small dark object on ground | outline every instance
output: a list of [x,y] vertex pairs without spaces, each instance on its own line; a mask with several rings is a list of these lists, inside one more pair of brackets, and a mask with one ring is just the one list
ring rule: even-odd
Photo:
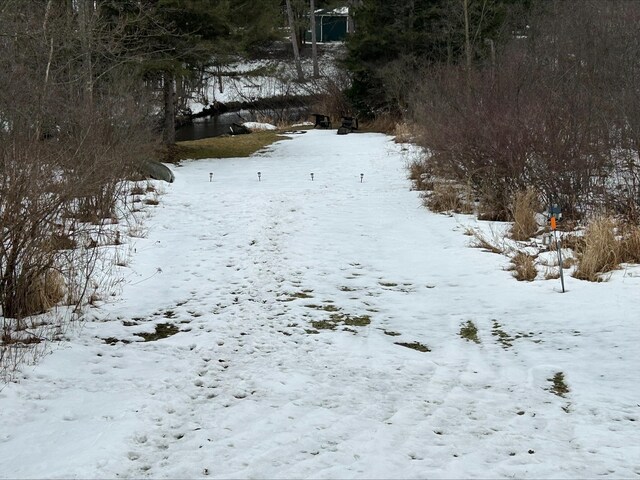
[[322,114],[318,114],[314,113],[315,114],[311,114],[315,117],[315,121],[314,128],[329,129],[330,129],[332,125],[331,124],[330,117]]
[[248,134],[252,132],[245,126],[237,123],[233,123],[230,127],[231,135],[235,135]]
[[342,124],[337,133],[340,135],[342,135],[354,132],[353,131],[358,129],[358,122],[357,118],[349,116],[342,116]]

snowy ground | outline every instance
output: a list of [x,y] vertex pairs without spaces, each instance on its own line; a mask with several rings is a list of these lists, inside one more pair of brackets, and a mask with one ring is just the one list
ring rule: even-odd
[[[0,476],[7,478],[203,478],[379,478],[470,477],[579,478],[640,476],[640,415],[638,299],[640,272],[636,267],[616,272],[608,283],[594,284],[567,278],[568,293],[560,294],[558,281],[516,282],[506,270],[507,258],[468,247],[469,239],[463,233],[472,218],[437,215],[424,210],[405,177],[403,151],[386,136],[371,134],[335,135],[335,131],[313,131],[279,143],[253,158],[185,162],[153,211],[147,238],[136,240],[122,294],[97,312],[97,321],[89,322],[20,380],[0,391]],[[175,324],[181,332],[167,338],[145,342],[136,333],[154,331],[156,324]],[[470,320],[478,327],[479,345],[459,337],[460,326]],[[550,378],[561,371],[570,390],[563,398],[553,393]],[[427,353],[397,344],[415,341],[431,349]]]

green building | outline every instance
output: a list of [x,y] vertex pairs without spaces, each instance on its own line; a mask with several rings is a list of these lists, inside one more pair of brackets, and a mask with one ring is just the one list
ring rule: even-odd
[[[316,10],[315,14],[316,22],[316,42],[339,42],[344,41],[348,32],[348,7],[333,9],[334,10],[324,9]],[[311,42],[311,31],[306,31],[306,40]]]

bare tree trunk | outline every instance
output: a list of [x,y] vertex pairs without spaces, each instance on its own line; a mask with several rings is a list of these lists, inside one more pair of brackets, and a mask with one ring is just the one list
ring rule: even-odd
[[291,5],[291,0],[286,0],[286,5],[291,35],[291,41],[293,49],[294,54],[294,58],[298,81],[304,81],[304,74],[302,68],[300,57],[300,53],[297,39],[297,35],[294,18],[293,11]]
[[171,145],[175,144],[175,80],[173,74],[169,72],[164,72],[163,77],[164,112],[163,144],[167,145]]
[[468,10],[468,0],[462,0],[463,2],[464,19],[465,37],[465,42],[466,64],[467,70],[470,71],[472,58],[471,52],[470,33],[469,19]]
[[94,4],[93,0],[83,0],[78,3],[78,14],[79,30],[82,54],[83,73],[85,77],[84,82],[84,89],[85,107],[92,111],[93,99],[93,79],[92,48],[92,41],[91,37],[92,29],[92,23],[94,12]]
[[353,16],[353,11],[352,13],[353,8],[362,5],[362,0],[349,0],[348,3],[347,32],[351,34],[355,32],[356,28],[355,22]]
[[314,78],[320,78],[319,70],[317,50],[316,27],[315,4],[315,0],[310,0],[310,15],[311,25],[312,47],[313,75]]
[[466,64],[467,90],[468,94],[470,90],[471,72],[472,55],[471,54],[470,31],[469,23],[468,6],[468,0],[462,0],[463,4],[464,19],[465,35],[465,42]]

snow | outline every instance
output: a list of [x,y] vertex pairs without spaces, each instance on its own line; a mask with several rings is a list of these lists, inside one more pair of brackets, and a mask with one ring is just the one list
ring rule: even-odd
[[[469,247],[468,228],[487,228],[470,217],[438,215],[423,209],[418,193],[411,191],[404,167],[411,150],[379,134],[336,135],[334,131],[310,131],[278,143],[252,158],[190,161],[175,168],[176,181],[166,187],[148,221],[148,237],[135,239],[120,296],[90,313],[92,318],[34,367],[0,391],[0,476],[4,478],[451,478],[484,477],[552,478],[634,477],[640,475],[640,417],[637,346],[640,342],[637,307],[640,271],[636,265],[614,272],[609,282],[596,284],[566,278],[568,292],[561,295],[559,281],[516,282],[506,269],[508,258]],[[135,333],[150,332],[167,322],[181,330],[168,338],[145,342]],[[561,371],[570,390],[563,398],[552,393],[549,379]],[[478,327],[479,345],[459,337],[460,326],[470,320]],[[371,324],[347,327],[337,320],[370,315]],[[333,315],[338,325],[335,330],[313,328]],[[422,352],[396,344],[420,342],[432,351]],[[106,344],[108,336],[132,342]]]
[[244,122],[243,125],[244,126],[253,131],[258,130],[264,131],[265,130],[276,130],[277,128],[276,126],[268,123],[256,122]]

